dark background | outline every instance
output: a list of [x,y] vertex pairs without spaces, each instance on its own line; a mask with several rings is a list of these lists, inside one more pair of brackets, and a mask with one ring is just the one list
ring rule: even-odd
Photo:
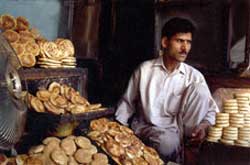
[[[222,0],[217,1],[211,0],[172,0],[161,2],[150,0],[136,0],[132,1],[128,0],[105,0],[101,1],[78,1],[74,7],[74,18],[72,32],[72,38],[76,48],[79,67],[86,67],[89,69],[88,84],[88,97],[91,102],[100,102],[108,106],[115,106],[126,88],[129,78],[134,70],[141,62],[158,56],[160,47],[159,45],[161,32],[161,28],[166,21],[174,16],[180,16],[185,17],[193,21],[197,27],[197,32],[194,38],[192,50],[187,60],[188,63],[197,68],[205,74],[212,73],[221,73],[229,71],[227,54],[229,33],[229,15],[230,1]],[[93,33],[87,35],[87,31]]]

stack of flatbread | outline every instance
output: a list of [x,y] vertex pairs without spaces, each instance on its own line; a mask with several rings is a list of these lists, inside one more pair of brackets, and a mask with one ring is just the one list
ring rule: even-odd
[[37,65],[38,63],[40,67],[47,68],[61,68],[59,67],[68,68],[72,68],[76,67],[76,59],[74,56],[74,48],[73,44],[70,40],[66,39],[59,38],[54,41],[45,41],[39,42],[41,53],[38,57],[38,60]]
[[219,142],[223,143],[227,145],[235,145],[245,147],[250,147],[250,93],[234,93],[232,99],[230,99],[224,100],[223,105],[223,113],[217,113],[216,116],[216,124],[212,127],[209,130],[207,140],[211,142]]
[[74,56],[75,52],[74,47],[72,42],[68,39],[59,38],[54,41],[49,41],[43,37],[40,33],[38,29],[30,27],[30,23],[25,17],[21,16],[16,17],[16,18],[9,14],[0,15],[0,29],[5,37],[9,42],[16,53],[20,62],[22,66],[27,67],[33,67],[37,64],[43,68],[76,68],[76,59]]
[[114,160],[119,164],[129,164],[133,165],[144,164],[153,164],[162,165],[163,163],[158,154],[153,148],[144,145],[134,134],[132,130],[127,127],[121,125],[116,122],[110,121],[106,118],[102,118],[95,120],[91,121],[90,126],[90,131],[87,135],[99,145],[100,145],[103,150],[109,154],[112,158]]
[[80,93],[75,90],[75,89],[64,84],[62,85],[56,82],[52,82],[49,86],[48,89],[41,89],[36,92],[36,96],[31,95],[33,94],[28,94],[27,101],[28,107],[29,107],[37,112],[41,112],[42,113],[47,112],[52,113],[57,115],[69,113],[72,114],[76,114],[93,111],[99,111],[107,109],[101,106],[103,105],[99,103],[95,104],[90,104],[87,99],[81,96]]
[[19,155],[15,157],[5,159],[5,163],[8,164],[14,163],[12,164],[37,165],[77,165],[81,164],[98,165],[108,165],[109,161],[107,155],[100,153],[94,145],[92,145],[89,139],[83,136],[75,136],[71,135],[61,140],[55,137],[48,137],[44,139],[40,145],[35,146],[31,147],[27,154]]

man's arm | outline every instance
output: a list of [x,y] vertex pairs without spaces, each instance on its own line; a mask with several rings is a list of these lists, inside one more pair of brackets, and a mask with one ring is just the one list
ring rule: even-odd
[[215,120],[216,112],[219,112],[219,109],[211,94],[207,84],[205,80],[205,78],[203,82],[203,83],[207,89],[209,93],[208,96],[209,96],[208,101],[209,99],[208,103],[207,112],[204,118],[199,125],[194,128],[191,135],[191,142],[198,143],[202,142],[205,138],[207,134],[208,129],[211,125],[215,124]]
[[206,120],[202,121],[197,127],[195,127],[191,135],[191,143],[198,143],[202,142],[205,138],[207,134],[207,131],[210,125],[211,127],[211,124],[207,121]]
[[115,116],[118,121],[125,125],[128,125],[128,119],[132,116],[135,111],[135,107],[136,101],[138,97],[139,93],[139,80],[140,74],[139,70],[136,70],[130,79],[126,92],[124,94],[118,104],[117,109]]

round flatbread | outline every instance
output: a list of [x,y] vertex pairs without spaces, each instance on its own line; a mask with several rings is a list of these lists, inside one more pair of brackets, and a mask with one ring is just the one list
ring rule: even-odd
[[67,154],[65,155],[73,155],[77,149],[76,145],[74,141],[74,139],[66,138],[61,141],[61,146],[62,150]]
[[31,107],[37,112],[45,112],[45,109],[43,103],[36,97],[32,97],[31,100]]
[[80,163],[85,163],[83,164],[87,163],[86,164],[91,162],[92,160],[92,155],[94,155],[87,150],[83,149],[79,149],[75,152],[74,156],[75,160]]
[[220,139],[220,142],[224,143],[222,144],[230,145],[234,145],[234,140]]
[[16,43],[11,43],[11,45],[18,57],[19,56],[24,55],[25,51],[24,45]]
[[18,41],[20,37],[20,36],[16,31],[9,29],[5,31],[4,30],[3,34],[6,39],[11,43],[14,43]]
[[25,45],[25,49],[26,53],[31,54],[34,56],[38,56],[40,54],[40,50],[39,45],[34,42],[29,42]]
[[92,144],[91,143],[89,139],[85,137],[81,136],[79,136],[75,138],[75,142],[77,146],[81,148],[86,149],[90,148]]
[[2,29],[4,30],[13,29],[13,31],[16,27],[16,23],[17,25],[16,20],[13,16],[12,16],[8,14],[5,14],[1,16],[2,24]]
[[16,29],[16,30],[21,31],[30,29],[29,28],[29,22],[26,18],[22,16],[18,16],[16,19],[16,24],[17,22]]
[[38,91],[37,91],[36,95],[39,100],[44,101],[48,101],[51,95],[51,93],[47,90],[40,90]]
[[44,105],[47,111],[56,115],[64,114],[65,112],[65,110],[61,108],[56,107],[48,101],[46,101],[45,100]]
[[19,55],[18,57],[20,61],[22,66],[27,67],[31,67],[35,66],[36,62],[36,60],[35,56],[34,56],[30,54],[22,54],[24,55]]
[[66,165],[68,161],[68,157],[67,156],[64,152],[63,150],[55,149],[57,150],[52,151],[51,156],[52,160],[56,163],[60,165]]

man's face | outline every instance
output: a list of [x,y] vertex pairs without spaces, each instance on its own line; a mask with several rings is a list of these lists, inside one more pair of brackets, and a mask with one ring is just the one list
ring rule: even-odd
[[163,43],[163,48],[166,48],[166,55],[171,59],[178,62],[182,62],[185,61],[190,50],[191,49],[192,35],[189,31],[188,33],[178,33],[171,37],[170,39],[166,38],[166,42],[165,46]]

